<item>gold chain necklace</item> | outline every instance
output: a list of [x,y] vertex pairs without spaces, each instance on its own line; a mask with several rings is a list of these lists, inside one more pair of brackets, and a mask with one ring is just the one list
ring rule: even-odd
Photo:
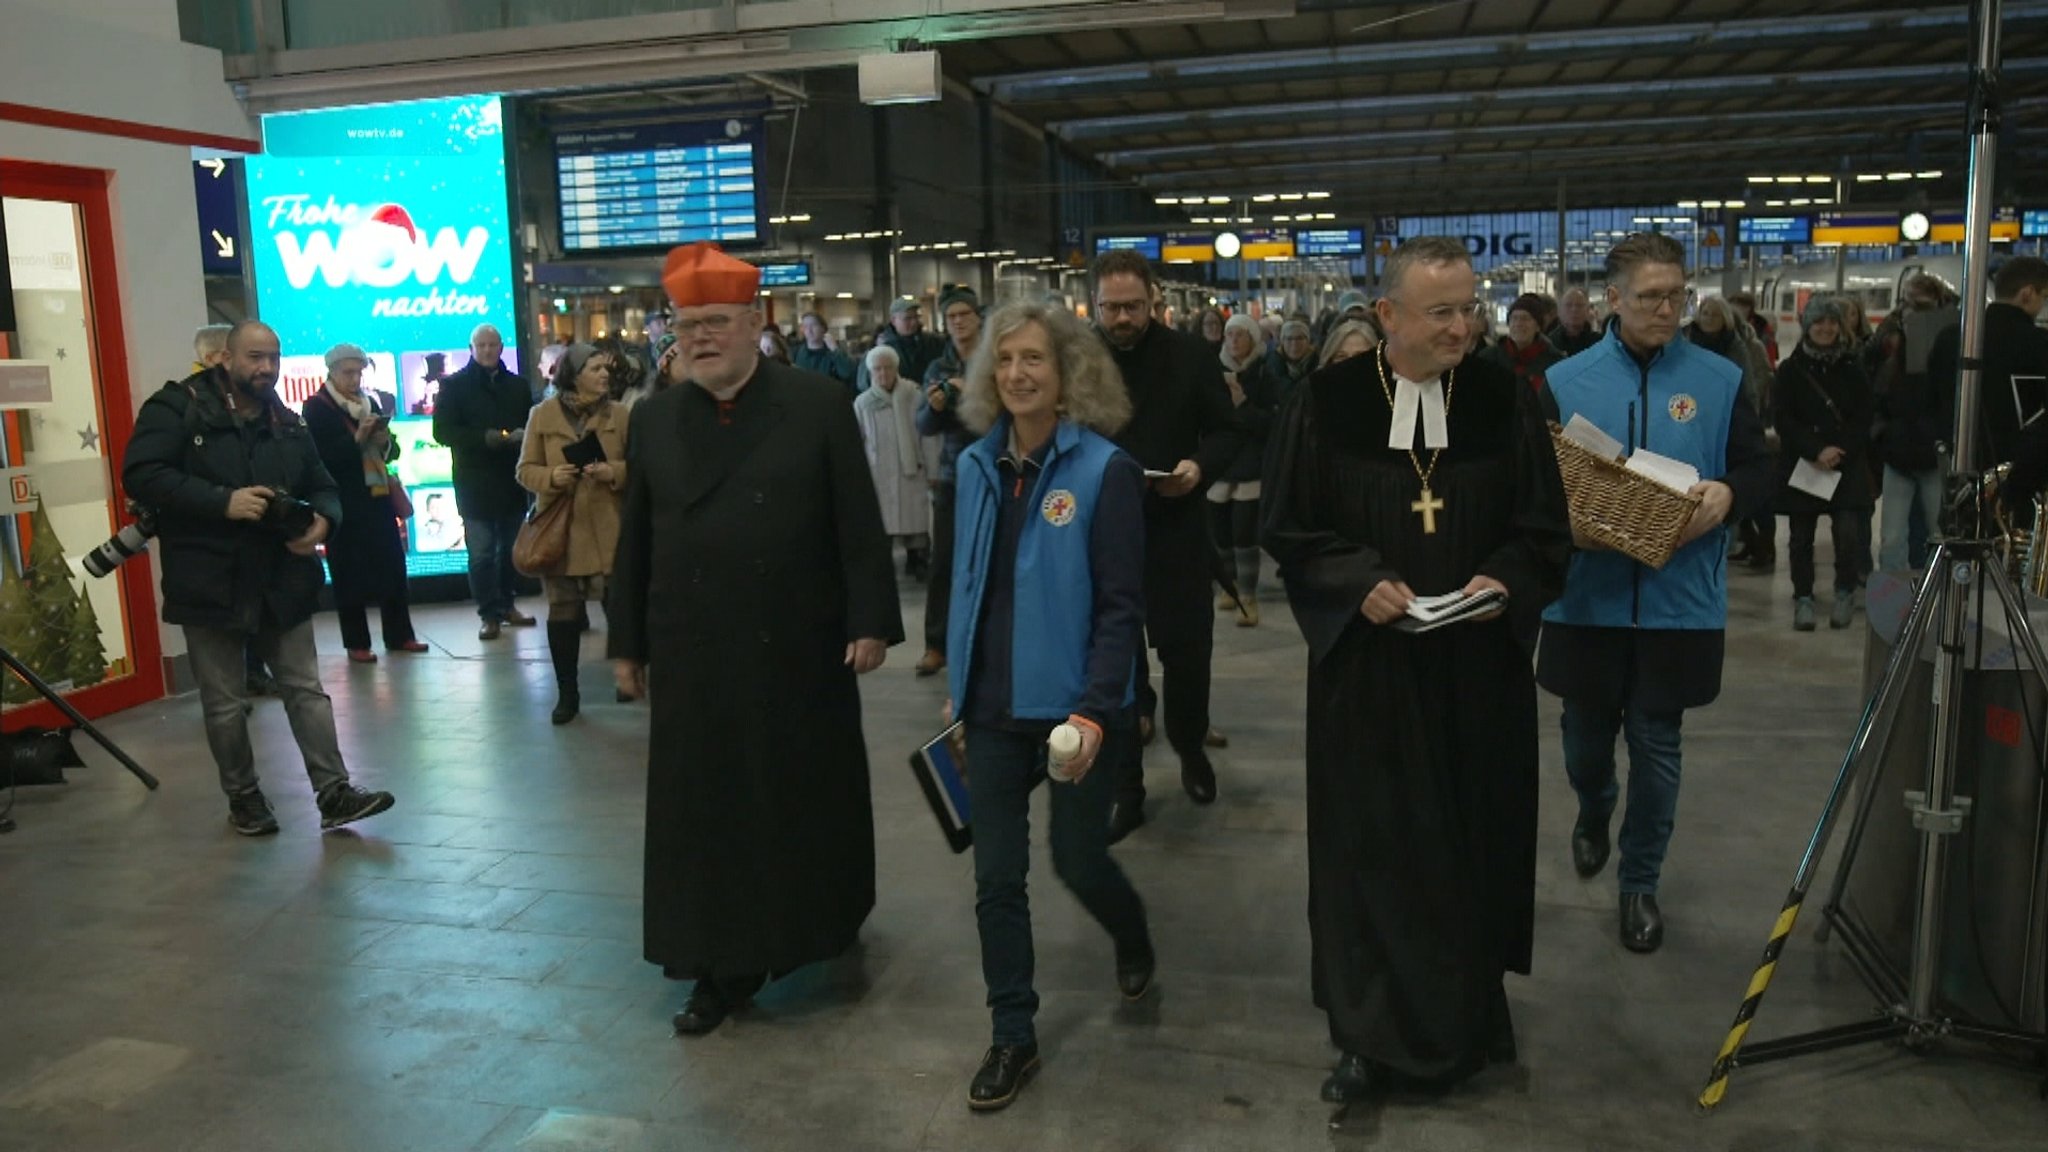
[[[1433,535],[1436,531],[1436,513],[1445,509],[1444,501],[1432,494],[1431,482],[1444,448],[1433,449],[1427,470],[1423,467],[1412,445],[1412,428],[1410,445],[1407,451],[1411,465],[1420,483],[1420,498],[1411,504],[1411,509],[1423,518],[1424,535]],[[1374,351],[1379,380],[1390,409],[1390,418],[1396,408],[1393,388],[1389,376],[1384,342]],[[1444,406],[1446,425],[1455,388],[1456,371],[1453,367],[1445,383]]]

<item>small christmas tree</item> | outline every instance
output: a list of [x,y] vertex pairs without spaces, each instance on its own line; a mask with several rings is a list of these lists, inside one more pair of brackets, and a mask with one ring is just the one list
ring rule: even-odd
[[42,678],[60,686],[66,678],[71,661],[69,651],[80,599],[72,584],[72,571],[64,557],[63,548],[49,520],[42,501],[39,497],[31,521],[31,544],[24,578],[31,606],[31,624],[16,655]]
[[[34,611],[25,582],[16,571],[12,562],[0,558],[0,644],[19,659],[26,661],[24,643],[34,623]],[[9,704],[25,703],[36,698],[36,692],[10,671],[0,670],[0,701]]]
[[68,666],[64,671],[74,686],[81,688],[97,684],[104,680],[108,669],[99,623],[89,593],[78,596],[79,607],[74,616],[67,649]]

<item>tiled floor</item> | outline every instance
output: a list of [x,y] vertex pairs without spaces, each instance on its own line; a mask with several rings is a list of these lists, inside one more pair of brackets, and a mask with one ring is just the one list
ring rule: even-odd
[[[682,991],[639,960],[644,712],[611,703],[596,635],[587,642],[585,718],[566,729],[547,724],[552,693],[538,629],[483,647],[464,607],[421,611],[432,654],[350,667],[323,620],[324,665],[354,772],[400,796],[397,809],[350,832],[322,836],[278,705],[262,704],[253,723],[283,835],[253,842],[230,835],[192,697],[115,717],[106,729],[165,779],[151,795],[81,740],[91,764],[69,787],[22,791],[16,833],[0,839],[0,1150],[414,1150],[1297,1149],[2036,1149],[2048,1141],[2048,1112],[2030,1075],[1970,1058],[1967,1047],[1926,1059],[1871,1048],[1739,1071],[1723,1109],[1703,1120],[1690,1107],[1741,994],[1858,711],[1862,630],[1794,635],[1783,568],[1773,577],[1738,576],[1726,696],[1686,722],[1687,785],[1663,895],[1670,938],[1655,957],[1625,954],[1614,937],[1612,874],[1587,884],[1571,874],[1565,842],[1574,809],[1558,761],[1553,702],[1546,702],[1537,973],[1511,987],[1524,1059],[1439,1100],[1399,1101],[1331,1123],[1315,1092],[1332,1055],[1308,993],[1301,710],[1303,649],[1277,597],[1258,630],[1219,629],[1214,714],[1233,742],[1219,757],[1222,800],[1200,811],[1171,786],[1172,758],[1162,752],[1151,824],[1118,850],[1151,906],[1163,965],[1157,994],[1137,1007],[1118,1004],[1108,945],[1038,861],[1036,894],[1045,1072],[1008,1113],[970,1116],[964,1088],[987,1040],[967,860],[947,854],[904,764],[905,751],[934,727],[944,688],[911,676],[908,645],[864,683],[879,840],[879,903],[852,955],[772,986],[755,1010],[699,1041],[668,1034]],[[1808,920],[1781,965],[1756,1036],[1863,1018],[1870,1002],[1838,953],[1813,941]],[[916,633],[922,591],[909,585],[904,612]]]

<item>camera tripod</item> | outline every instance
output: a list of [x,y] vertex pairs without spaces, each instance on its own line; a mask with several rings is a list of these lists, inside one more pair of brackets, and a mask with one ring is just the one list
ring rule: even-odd
[[[78,711],[53,688],[4,646],[0,646],[0,663],[33,689],[102,747],[150,790],[156,790],[161,782],[137,762]],[[12,820],[0,816],[0,832],[13,831]]]
[[[1749,988],[1697,1102],[1703,1112],[1720,1104],[1733,1068],[1869,1043],[1897,1040],[1916,1050],[1946,1036],[2031,1049],[2048,1069],[2048,1034],[1990,1026],[1962,1019],[1937,1001],[1951,845],[1970,814],[1970,798],[1955,795],[1970,602],[1987,584],[2004,610],[2013,643],[2025,655],[2032,683],[2048,691],[2048,662],[2028,623],[2024,605],[1987,540],[1938,540],[1872,699],[1867,704]],[[1930,626],[1938,622],[1934,668],[1935,706],[1924,788],[1905,793],[1920,846],[1911,966],[1902,981],[1881,959],[1876,945],[1842,909],[1842,897],[1880,788],[1881,763]],[[1823,911],[1829,927],[1839,928],[1854,968],[1881,1005],[1874,1019],[1744,1046],[1744,1041],[1852,789],[1868,773],[1833,890]],[[2037,811],[2035,855],[2026,939],[2034,951],[2043,925],[2041,822]]]

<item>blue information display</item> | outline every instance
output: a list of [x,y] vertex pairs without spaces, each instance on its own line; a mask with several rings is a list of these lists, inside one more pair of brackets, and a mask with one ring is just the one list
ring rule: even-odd
[[[510,218],[507,205],[501,105],[496,95],[267,115],[263,117],[264,154],[246,160],[250,226],[248,250],[256,280],[257,315],[279,333],[283,355],[277,393],[294,410],[325,383],[324,351],[340,341],[360,345],[371,359],[362,384],[396,412],[390,431],[402,450],[398,468],[416,511],[406,526],[407,568],[414,575],[465,571],[464,527],[454,507],[448,452],[432,438],[432,417],[441,380],[466,364],[472,329],[488,322],[510,339],[516,331]],[[504,361],[516,371],[510,347]]]
[[1095,246],[1097,255],[1114,250],[1129,250],[1137,252],[1150,261],[1162,260],[1163,238],[1159,233],[1138,235],[1102,235],[1095,238]]
[[194,162],[195,195],[199,219],[202,270],[205,275],[238,277],[242,274],[245,245],[240,234],[237,177],[243,163],[239,159],[216,158]]
[[1355,257],[1364,255],[1364,235],[1361,229],[1324,229],[1320,230],[1297,230],[1294,236],[1297,257]]
[[1811,244],[1813,220],[1811,216],[1779,216],[1775,217],[1743,217],[1738,220],[1737,243],[1745,245],[1789,244]]
[[2021,219],[2021,235],[2025,238],[2037,238],[2048,237],[2048,210],[2024,210]]
[[759,120],[730,119],[563,132],[556,136],[557,178],[564,250],[576,252],[673,246],[710,240],[727,247],[760,246],[765,233],[757,187],[762,130]]
[[813,282],[812,262],[808,260],[786,261],[766,262],[759,265],[761,272],[761,287],[766,288],[807,286]]

